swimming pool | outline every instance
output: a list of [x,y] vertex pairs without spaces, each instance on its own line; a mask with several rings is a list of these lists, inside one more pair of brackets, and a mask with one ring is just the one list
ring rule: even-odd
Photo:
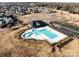
[[46,29],[42,29],[44,30],[32,30],[31,32],[25,33],[23,35],[24,38],[31,37],[31,35],[35,34],[37,37],[37,35],[41,35],[41,33],[42,33],[51,39],[55,38],[56,36],[57,38],[57,35],[51,32]]
[[36,28],[28,30],[21,34],[21,37],[24,39],[29,39],[33,38],[37,40],[46,40],[50,42],[51,43],[57,42],[58,41],[66,37],[67,37],[67,36],[51,28],[47,26],[46,27],[38,28]]

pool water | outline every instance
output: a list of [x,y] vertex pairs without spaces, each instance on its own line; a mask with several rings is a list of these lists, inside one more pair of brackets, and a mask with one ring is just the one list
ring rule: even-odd
[[58,36],[52,32],[51,32],[46,29],[43,31],[42,32],[42,33],[51,39],[55,38],[56,37]]
[[25,31],[23,35],[24,38],[31,37],[31,35],[35,34],[37,36],[43,34],[49,38],[52,39],[58,36],[52,32],[47,30],[48,29],[44,29],[40,30],[35,29],[30,32],[25,33]]

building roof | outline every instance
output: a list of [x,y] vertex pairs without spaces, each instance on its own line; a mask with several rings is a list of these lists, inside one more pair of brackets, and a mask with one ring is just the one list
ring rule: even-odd
[[48,25],[48,24],[43,21],[39,20],[35,20],[37,21],[32,21],[32,24],[31,24],[33,28],[35,28],[44,27]]

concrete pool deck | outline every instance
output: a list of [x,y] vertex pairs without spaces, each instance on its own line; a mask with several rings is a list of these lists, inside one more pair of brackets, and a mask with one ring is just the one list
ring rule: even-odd
[[53,43],[58,42],[61,40],[62,40],[67,37],[69,36],[65,35],[64,34],[57,31],[48,26],[45,27],[37,28],[36,28],[28,30],[21,34],[21,38],[26,39],[33,39],[31,38],[38,40],[45,40],[49,42],[49,43]]

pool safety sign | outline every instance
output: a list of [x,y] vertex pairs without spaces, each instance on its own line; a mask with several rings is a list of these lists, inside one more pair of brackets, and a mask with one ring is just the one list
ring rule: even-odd
[[36,28],[28,30],[21,34],[21,38],[28,40],[26,39],[33,39],[31,38],[38,40],[46,40],[50,43],[53,43],[63,39],[67,37],[67,36],[51,28],[47,26],[46,27]]

